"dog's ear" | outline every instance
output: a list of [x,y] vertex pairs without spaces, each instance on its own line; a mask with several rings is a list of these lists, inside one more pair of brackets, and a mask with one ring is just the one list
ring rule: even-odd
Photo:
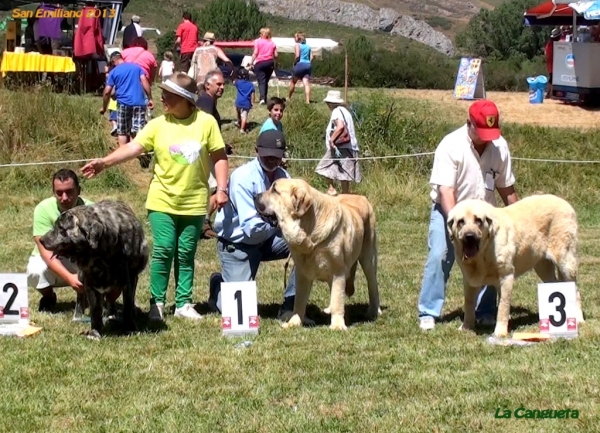
[[488,214],[485,218],[486,223],[488,228],[488,232],[491,238],[492,236],[493,238],[495,231],[495,227],[493,218],[491,218]]
[[295,214],[296,216],[301,217],[309,210],[312,205],[312,202],[306,189],[298,187],[294,187],[292,191],[292,197]]
[[105,232],[103,224],[96,220],[95,220],[90,223],[90,226],[87,232],[87,239],[89,246],[93,249],[97,249],[99,246],[100,240],[104,233]]
[[455,220],[453,219],[448,219],[446,224],[450,240],[453,241],[454,239],[453,231],[454,227],[453,228]]

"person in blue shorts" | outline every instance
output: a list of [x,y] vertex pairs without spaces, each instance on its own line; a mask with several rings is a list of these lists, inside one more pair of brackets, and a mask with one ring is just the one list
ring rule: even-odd
[[302,81],[305,93],[306,103],[310,104],[310,78],[312,70],[312,66],[313,54],[310,46],[306,42],[306,38],[304,33],[299,32],[294,35],[295,43],[295,56],[294,65],[288,98],[290,100],[295,90],[295,86],[298,80]]

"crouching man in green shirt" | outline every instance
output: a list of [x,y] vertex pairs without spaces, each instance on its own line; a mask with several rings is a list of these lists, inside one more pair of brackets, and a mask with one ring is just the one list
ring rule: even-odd
[[40,242],[41,237],[52,229],[61,213],[78,205],[91,204],[92,202],[80,197],[81,191],[77,175],[72,170],[62,169],[53,175],[52,183],[53,187],[53,196],[42,201],[35,207],[33,219],[33,234],[35,246],[28,263],[27,270],[28,285],[37,289],[42,296],[39,303],[39,311],[52,311],[56,304],[57,297],[54,291],[54,287],[72,287],[77,293],[84,294],[84,288],[78,277],[76,264],[67,259],[58,257],[52,257],[53,253],[45,249]]

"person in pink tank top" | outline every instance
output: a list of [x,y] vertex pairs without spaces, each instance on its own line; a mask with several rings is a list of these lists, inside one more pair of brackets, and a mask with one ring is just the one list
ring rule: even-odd
[[272,75],[275,68],[275,62],[278,56],[276,45],[271,39],[271,32],[269,28],[262,28],[260,31],[260,37],[255,40],[253,53],[251,63],[252,63],[254,72],[257,78],[260,97],[260,104],[264,104],[267,99],[268,87],[268,83]]

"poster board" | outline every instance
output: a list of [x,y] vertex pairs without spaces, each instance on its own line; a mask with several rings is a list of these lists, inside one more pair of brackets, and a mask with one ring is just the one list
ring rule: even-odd
[[466,58],[462,57],[460,61],[454,89],[454,99],[465,100],[483,99],[486,97],[483,72],[481,59],[477,58]]

